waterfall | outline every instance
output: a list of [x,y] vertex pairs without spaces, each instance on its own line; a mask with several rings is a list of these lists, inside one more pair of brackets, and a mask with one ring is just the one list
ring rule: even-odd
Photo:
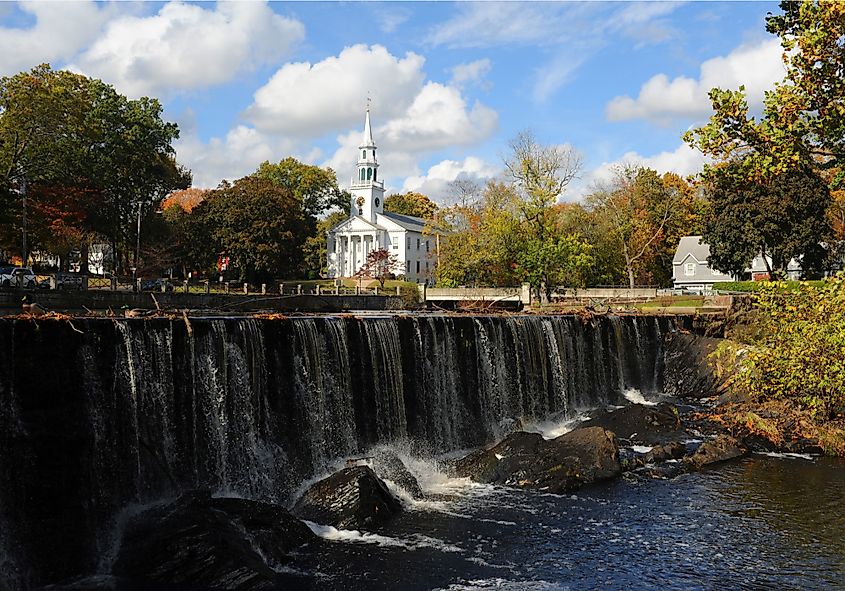
[[[35,573],[34,583],[58,580],[92,568],[105,550],[117,514],[129,504],[145,504],[198,486],[228,495],[281,502],[304,480],[323,472],[337,459],[361,453],[376,444],[402,440],[433,454],[483,444],[501,436],[509,423],[575,414],[581,409],[622,401],[626,388],[655,393],[662,387],[662,337],[673,326],[669,320],[651,317],[607,317],[584,320],[575,316],[462,316],[410,315],[390,317],[323,316],[280,319],[231,318],[157,319],[74,319],[74,331],[63,321],[4,320],[0,325],[0,469],[0,573],[12,588],[27,586],[18,565],[24,563]],[[74,559],[52,563],[50,547],[74,547]]]

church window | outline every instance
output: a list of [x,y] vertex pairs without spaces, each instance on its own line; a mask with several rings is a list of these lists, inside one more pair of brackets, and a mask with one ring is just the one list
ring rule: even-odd
[[372,178],[372,168],[367,168],[367,180],[371,180]]
[[377,169],[373,169],[373,181],[376,181],[377,179]]
[[362,158],[365,159],[366,157],[366,150],[363,150],[362,153]]
[[362,167],[359,172],[360,172],[359,177],[360,177],[359,180],[363,181],[365,177],[365,171]]

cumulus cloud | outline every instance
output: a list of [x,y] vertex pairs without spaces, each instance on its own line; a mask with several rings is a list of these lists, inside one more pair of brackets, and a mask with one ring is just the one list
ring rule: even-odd
[[306,62],[286,64],[275,73],[267,83],[255,92],[254,103],[246,110],[245,117],[263,131],[299,135],[307,134],[316,135],[355,124],[360,120],[368,93],[372,100],[373,107],[382,118],[397,116],[407,109],[421,89],[425,75],[422,69],[425,61],[422,56],[409,52],[402,58],[395,57],[383,46],[354,45],[346,48],[337,56],[332,56],[313,64]]
[[740,46],[727,55],[714,58],[702,63],[698,79],[681,76],[671,79],[664,74],[657,74],[643,84],[637,97],[621,96],[612,99],[606,106],[606,117],[612,121],[644,119],[663,125],[669,124],[677,118],[704,118],[712,111],[708,93],[713,86],[732,90],[744,84],[751,108],[762,106],[764,91],[771,88],[774,83],[784,78],[785,71],[781,59],[782,49],[777,39],[769,39],[756,44]]
[[449,160],[444,160],[430,167],[426,174],[406,177],[402,188],[402,192],[413,191],[424,194],[436,201],[442,203],[448,200],[450,196],[450,184],[457,180],[471,180],[481,183],[498,175],[500,169],[475,156],[468,156],[463,161]]
[[0,75],[12,75],[45,62],[60,62],[68,60],[93,41],[100,33],[104,24],[115,12],[115,6],[103,6],[90,1],[80,2],[32,2],[22,2],[18,5],[21,10],[34,18],[35,22],[33,26],[26,28],[0,27]]
[[484,91],[489,90],[492,86],[484,79],[491,69],[492,65],[490,59],[484,58],[472,62],[459,64],[450,69],[452,76],[452,84],[458,87],[463,87],[469,85],[479,85]]
[[[132,96],[164,94],[207,87],[228,82],[240,73],[277,61],[287,55],[291,47],[304,38],[304,27],[300,22],[278,15],[265,3],[247,2],[219,3],[211,10],[200,5],[169,2],[152,16],[124,16],[110,21],[102,35],[86,50],[74,60],[73,69],[101,78],[115,85],[120,91]],[[64,3],[48,3],[51,10]]]

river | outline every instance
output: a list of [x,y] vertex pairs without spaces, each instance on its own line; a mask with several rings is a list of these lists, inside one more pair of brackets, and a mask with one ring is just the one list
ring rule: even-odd
[[447,495],[452,499],[411,504],[408,511],[374,535],[315,528],[322,536],[336,541],[304,567],[320,573],[303,581],[303,588],[352,591],[407,590],[546,590],[631,589],[680,590],[733,589],[822,590],[845,589],[845,460],[755,456],[670,480],[624,479],[594,486],[564,497],[448,479],[418,462],[412,464],[428,491]]

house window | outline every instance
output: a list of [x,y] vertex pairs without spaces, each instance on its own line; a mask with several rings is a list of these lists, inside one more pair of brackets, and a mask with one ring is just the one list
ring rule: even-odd
[[420,248],[420,240],[421,239],[417,238],[417,250],[421,249]]
[[685,266],[685,271],[684,269],[685,276],[691,276],[695,275],[696,267],[695,263],[686,263]]
[[416,261],[416,273],[419,274],[420,270],[420,260]]
[[427,240],[425,244],[426,248],[426,252],[429,252],[429,241]]
[[410,273],[410,260],[406,260],[406,273]]
[[410,250],[411,246],[411,239],[409,236],[407,239],[407,249]]
[[398,236],[394,236],[391,242],[392,244],[392,248],[394,249],[398,249],[399,238]]

